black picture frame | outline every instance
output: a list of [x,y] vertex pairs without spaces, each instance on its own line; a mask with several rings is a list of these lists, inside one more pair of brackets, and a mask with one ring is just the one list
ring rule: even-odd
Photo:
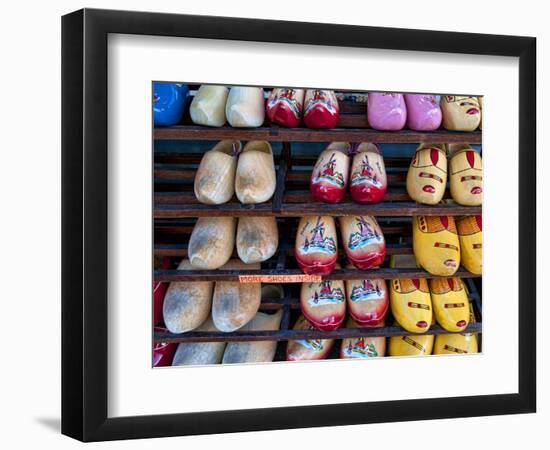
[[[536,38],[530,37],[479,34],[217,17],[84,9],[62,17],[62,433],[83,441],[90,441],[327,426],[536,412]],[[519,391],[513,394],[323,405],[112,418],[107,418],[107,253],[107,38],[110,33],[301,44],[507,56],[519,57],[519,232],[521,236],[519,250]]]

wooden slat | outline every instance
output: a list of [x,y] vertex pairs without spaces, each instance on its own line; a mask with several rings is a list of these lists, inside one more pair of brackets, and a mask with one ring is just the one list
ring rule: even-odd
[[[190,332],[182,334],[174,334],[169,332],[155,333],[154,338],[155,342],[177,343],[184,342],[218,342],[253,341],[271,341],[309,339],[341,339],[357,337],[396,336],[407,336],[412,334],[398,326],[386,326],[388,327],[354,328],[342,328],[331,331],[309,330],[285,330],[263,331],[238,331],[229,333],[197,332]],[[432,325],[426,334],[434,335],[445,334],[457,334],[449,332],[438,325]],[[460,333],[480,333],[482,330],[482,324],[478,322],[469,324],[465,330]]]
[[462,143],[477,144],[481,143],[481,132],[477,131],[471,132],[452,132],[444,130],[439,130],[428,132],[417,132],[409,130],[405,130],[388,132],[378,131],[366,128],[341,128],[316,130],[304,128],[281,128],[276,126],[252,128],[234,128],[226,126],[217,128],[212,128],[194,125],[178,125],[170,127],[159,127],[154,129],[154,140],[212,140],[233,139],[252,140],[324,142],[337,141],[391,143],[414,143],[427,142]]

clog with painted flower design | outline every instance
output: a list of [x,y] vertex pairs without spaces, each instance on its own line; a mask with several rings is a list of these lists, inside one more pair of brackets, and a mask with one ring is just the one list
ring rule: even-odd
[[[177,348],[177,344],[173,343],[160,342],[156,342],[153,346],[153,367],[159,367],[170,366]],[[165,332],[169,331],[165,328],[161,327],[155,327],[154,329],[155,333]]]
[[308,216],[301,218],[298,226],[295,244],[295,257],[299,266],[305,274],[329,275],[335,267],[337,259],[337,238],[334,220],[331,216]]
[[441,109],[436,99],[436,96],[427,94],[404,94],[407,110],[407,125],[409,129],[419,131],[429,131],[438,129],[440,127],[442,119],[442,114]]
[[335,94],[332,90],[310,89],[306,91],[304,103],[304,122],[306,127],[315,129],[326,128],[333,128],[336,126],[339,119],[340,111],[339,105]]
[[410,165],[407,175],[406,185],[408,194],[412,199],[420,203],[433,205],[439,203],[443,198],[445,191],[447,179],[447,161],[445,144],[432,144],[422,143],[417,149]]
[[364,270],[378,267],[383,263],[386,252],[386,246],[383,234],[374,216],[343,216],[338,218],[342,235],[342,240],[345,252],[348,259],[355,267]]
[[333,142],[320,154],[312,172],[310,182],[310,190],[314,199],[327,203],[337,203],[341,201],[345,194],[348,182],[349,168],[349,159],[348,152],[350,145],[344,142]]
[[454,218],[451,216],[416,216],[412,218],[413,238],[413,249],[416,260],[421,267],[433,275],[444,276],[452,276],[458,269],[460,265],[460,245]]
[[469,322],[470,316],[469,300],[465,288],[461,279],[455,277],[453,278],[439,278],[430,280],[430,288],[435,317],[440,326],[446,330],[452,332],[459,332],[465,329]]
[[[289,340],[287,345],[286,354],[286,361],[294,361],[317,360],[326,359],[330,353],[334,342],[332,339],[303,339],[299,340]],[[302,314],[297,321],[293,328],[295,330],[308,330],[310,331],[315,329]]]
[[377,144],[362,142],[358,146],[352,161],[350,183],[350,194],[355,202],[363,204],[370,204],[380,202],[383,198],[387,189],[387,179],[383,157]]
[[[423,333],[427,331],[433,321],[433,313],[431,297],[427,281],[424,277],[417,279],[396,279],[390,280],[390,302],[392,314],[399,325],[409,332],[414,333]],[[416,261],[412,255],[393,255],[390,259],[390,268],[412,268],[416,267]]]
[[270,121],[284,127],[299,127],[302,117],[304,97],[304,89],[280,88],[274,88],[271,93],[267,101],[266,108],[267,115]]
[[483,198],[483,170],[482,159],[479,153],[465,144],[448,144],[450,160],[449,161],[450,183],[450,189],[451,195],[456,202],[462,205],[471,206],[478,206],[482,204]]
[[389,308],[389,298],[385,280],[383,279],[373,278],[371,279],[345,280],[347,308],[351,317],[360,325],[369,326],[377,325],[383,321]]
[[389,338],[388,347],[388,352],[389,356],[424,356],[432,354],[434,343],[434,335],[425,335],[399,336],[393,336]]
[[[340,350],[340,358],[357,358],[362,359],[385,356],[386,348],[386,338],[383,336],[374,336],[372,337],[358,337],[343,339]],[[361,327],[370,328],[381,327],[385,325],[383,321],[379,324],[368,327],[363,325],[357,324],[353,319],[349,318],[346,324],[346,328],[357,328]]]
[[479,102],[477,97],[468,96],[442,95],[440,101],[440,105],[442,112],[442,124],[445,129],[453,131],[474,131],[479,125],[481,121],[481,114]]
[[468,271],[477,275],[482,275],[482,215],[476,215],[474,216],[465,216],[457,219],[456,223],[459,237],[461,253],[461,260],[462,264]]
[[327,280],[319,283],[313,282],[314,283],[306,282],[302,283],[300,298],[300,306],[303,314],[310,323],[316,328],[320,330],[331,331],[340,327],[345,319],[346,311],[346,296],[343,280]]
[[376,92],[372,92],[368,94],[367,105],[367,113],[369,125],[376,130],[387,131],[401,130],[405,125],[407,118],[407,109],[403,94],[398,93]]
[[169,126],[179,123],[183,115],[185,106],[189,92],[188,86],[180,83],[171,83],[153,82],[153,102],[154,126]]

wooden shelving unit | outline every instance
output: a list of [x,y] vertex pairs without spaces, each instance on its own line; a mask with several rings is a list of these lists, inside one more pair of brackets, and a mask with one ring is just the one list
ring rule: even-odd
[[[225,139],[282,141],[282,152],[276,156],[277,185],[275,194],[270,202],[257,205],[242,205],[235,198],[226,204],[214,206],[200,204],[196,199],[193,190],[193,180],[203,153],[180,151],[154,151],[154,216],[155,226],[154,255],[173,258],[173,268],[154,271],[154,281],[238,281],[241,275],[258,275],[275,277],[302,275],[294,260],[294,240],[298,218],[307,215],[373,215],[377,217],[386,239],[387,259],[380,268],[367,271],[348,268],[344,255],[340,255],[341,268],[322,279],[407,278],[437,278],[422,269],[393,269],[388,266],[389,255],[412,254],[411,217],[417,215],[449,215],[456,216],[481,214],[481,207],[467,207],[456,204],[449,197],[448,188],[444,203],[435,206],[423,205],[413,202],[406,192],[405,181],[412,154],[405,157],[385,158],[389,188],[383,202],[375,205],[359,205],[346,196],[342,203],[331,205],[314,201],[309,192],[309,178],[317,155],[293,154],[293,142],[364,141],[382,143],[458,142],[481,144],[481,132],[464,133],[441,130],[420,133],[407,130],[396,132],[380,132],[366,127],[366,105],[341,102],[341,118],[337,128],[329,130],[314,130],[302,128],[287,129],[267,124],[261,128],[241,129],[228,127],[214,128],[202,127],[185,122],[181,125],[154,129],[154,140],[218,140]],[[278,218],[280,236],[278,252],[257,271],[216,270],[180,271],[175,269],[179,261],[187,255],[187,244],[196,218],[203,216],[247,216],[274,216]],[[401,336],[410,334],[400,327],[392,325],[391,312],[386,320],[387,326],[379,328],[342,328],[330,332],[314,330],[306,331],[292,330],[293,320],[299,311],[299,283],[284,284],[285,296],[281,299],[263,299],[260,310],[265,311],[284,309],[280,329],[275,331],[193,332],[179,334],[155,333],[154,342],[248,341],[333,338],[337,339],[365,336]],[[469,324],[465,332],[480,333],[482,329],[481,300],[475,280],[479,277],[460,267],[455,276],[463,278],[467,284],[477,321]],[[428,333],[433,335],[448,333],[438,325],[433,325]]]

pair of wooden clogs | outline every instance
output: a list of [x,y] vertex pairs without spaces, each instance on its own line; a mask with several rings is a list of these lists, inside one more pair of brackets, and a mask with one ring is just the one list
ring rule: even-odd
[[469,271],[480,276],[482,272],[482,220],[480,215],[476,216],[464,216],[456,220],[451,216],[416,216],[412,218],[413,236],[413,250],[418,264],[432,275],[445,276],[453,276],[458,269],[462,261],[463,266]]
[[[301,219],[298,225],[295,244],[295,257],[300,268],[307,274],[313,274],[328,275],[333,271],[336,265],[338,254],[338,248],[335,222],[331,216],[306,216]],[[347,257],[351,264],[360,269],[368,269],[380,266],[384,260],[386,251],[385,240],[380,227],[373,216],[341,216],[339,220],[345,252]]]
[[205,153],[197,170],[194,182],[194,190],[196,198],[202,203],[212,205],[222,204],[229,201],[235,193],[240,202],[244,204],[254,204],[268,201],[273,196],[276,186],[276,180],[274,160],[271,145],[266,141],[250,141],[241,149],[241,142],[232,140],[222,140],[210,150]]
[[452,198],[461,205],[478,206],[482,204],[483,194],[483,169],[481,155],[466,144],[421,144],[416,151],[408,170],[406,183],[408,195],[416,202],[433,205],[439,203],[443,198],[445,192],[447,180],[447,151],[449,154],[450,190]]
[[377,325],[383,321],[389,306],[387,289],[384,279],[375,279],[339,280],[328,280],[320,282],[306,282],[302,284],[300,298],[300,307],[305,318],[317,329],[329,331],[339,328],[342,324],[345,318],[347,310],[353,320],[362,326],[370,326]]
[[[343,200],[349,182],[351,195],[354,201],[364,204],[378,203],[382,200],[387,189],[387,178],[383,159],[379,147],[375,144],[364,142],[352,147],[348,142],[333,142],[320,154],[313,169],[310,182],[310,190],[314,199],[327,203],[337,203]],[[350,174],[350,158],[348,154],[354,152],[351,168],[351,178]]]
[[219,268],[229,261],[236,242],[237,252],[240,259],[247,264],[264,262],[276,252],[278,245],[278,231],[275,217],[255,217],[243,216],[238,218],[238,226],[236,217],[201,217],[197,219],[190,238],[188,248],[188,255],[191,265],[196,269],[203,269],[210,270]]
[[[465,329],[469,322],[470,316],[469,301],[465,285],[460,278],[438,278],[427,280],[423,278],[413,279],[403,278],[391,280],[390,295],[390,302],[392,313],[396,321],[407,331],[413,333],[425,333],[429,328],[434,318],[446,330],[452,332],[459,332]],[[417,267],[413,255],[400,255],[390,258],[390,266],[396,268],[406,268]]]
[[338,121],[340,111],[338,101],[334,92],[330,90],[316,89],[308,89],[307,91],[303,89],[285,88],[274,88],[267,101],[266,108],[267,114],[270,121],[284,127],[299,127],[303,116],[304,123],[306,127],[315,129],[324,128],[334,128]]
[[[179,344],[171,365],[177,366],[196,365],[246,363],[259,363],[272,361],[275,355],[277,341],[247,341],[245,342],[232,342],[228,343],[222,342],[184,343]],[[279,328],[282,315],[282,309],[273,314],[257,312],[251,320],[239,329],[243,331],[262,331],[275,330]],[[261,298],[272,298],[277,297],[282,298],[283,294],[281,285],[263,285],[261,289]],[[196,331],[214,332],[218,330],[212,317],[209,317]]]
[[216,85],[202,85],[194,96],[190,108],[191,119],[195,124],[207,126],[218,127],[224,126],[227,120],[232,127],[259,127],[264,123],[265,115],[264,100],[264,90],[260,87],[233,87],[230,89],[224,86]]

